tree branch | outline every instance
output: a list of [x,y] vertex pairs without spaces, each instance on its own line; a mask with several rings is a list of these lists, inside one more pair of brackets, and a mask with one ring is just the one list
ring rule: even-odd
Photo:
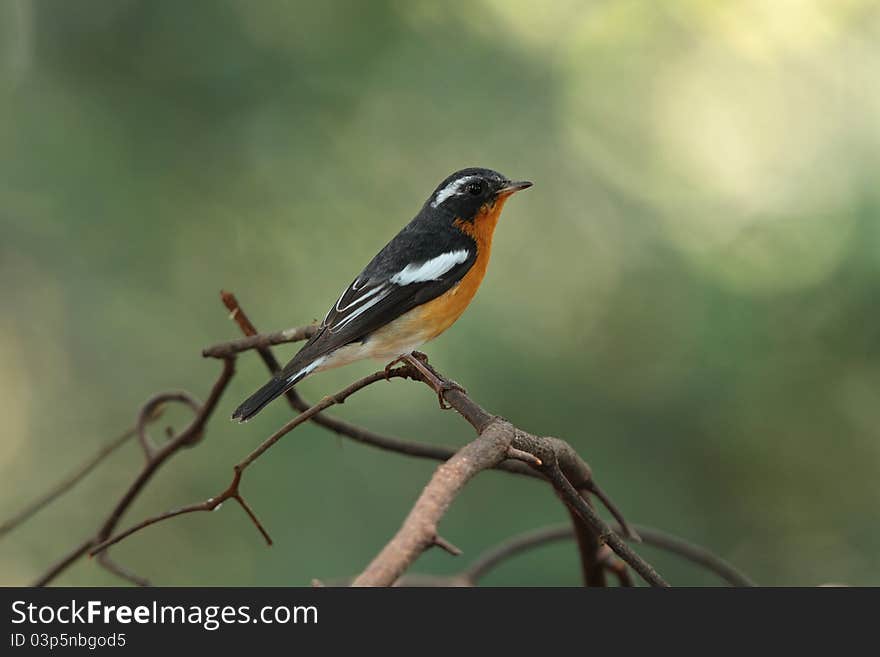
[[[569,524],[560,524],[528,532],[515,536],[484,552],[463,571],[453,577],[461,579],[472,585],[476,584],[492,570],[502,563],[529,550],[555,542],[574,538],[574,530]],[[756,583],[725,560],[703,547],[689,542],[665,532],[638,524],[636,528],[644,544],[676,555],[715,574],[727,583],[737,587],[756,587]],[[621,531],[621,527],[616,527],[615,531]]]
[[551,443],[533,436],[520,434],[514,441],[514,447],[534,453],[543,463],[540,469],[549,478],[557,493],[566,503],[596,534],[599,544],[605,543],[646,581],[653,586],[665,587],[669,584],[658,574],[654,568],[632,550],[611,528],[582,497],[578,491],[565,475],[557,459]]
[[39,587],[47,585],[85,554],[86,554],[93,543],[93,539],[89,538],[74,548],[53,564],[41,575],[33,582],[32,586]]
[[247,350],[264,350],[270,346],[300,341],[309,339],[316,331],[317,327],[314,325],[302,326],[264,334],[250,333],[247,337],[222,343],[203,349],[202,353],[203,357],[220,358],[228,358]]
[[334,395],[328,396],[295,417],[262,442],[259,446],[233,467],[233,477],[231,483],[220,493],[204,501],[173,510],[148,518],[111,537],[109,533],[90,550],[91,556],[101,553],[109,547],[150,526],[166,520],[191,513],[213,511],[229,499],[233,499],[243,508],[269,545],[273,543],[268,533],[244,500],[240,492],[240,484],[244,471],[279,440],[294,429],[331,406],[343,403],[352,395],[374,383],[392,378],[407,378],[413,376],[413,371],[407,366],[392,369],[387,374],[384,370],[376,372],[353,383]]
[[[76,547],[36,579],[34,586],[42,586],[48,584],[68,568],[95,545],[102,543],[112,534],[121,518],[154,475],[166,461],[181,449],[193,445],[200,440],[207,422],[213,413],[220,398],[234,374],[234,357],[223,360],[223,367],[204,405],[195,402],[197,413],[188,426],[161,447],[157,447],[148,437],[145,430],[147,419],[152,417],[160,406],[171,401],[182,401],[191,406],[194,399],[186,393],[175,392],[154,396],[139,410],[136,431],[139,435],[146,460],[139,473],[122,495],[94,535]],[[138,578],[105,557],[99,564],[134,583],[145,584],[146,580]]]
[[[121,518],[161,465],[181,448],[195,445],[202,437],[207,422],[234,373],[235,356],[247,350],[257,350],[269,370],[276,373],[280,366],[270,349],[272,345],[306,339],[316,330],[312,325],[260,335],[231,294],[223,291],[220,296],[246,337],[205,348],[203,356],[223,359],[223,369],[203,405],[185,392],[162,393],[151,398],[141,407],[135,429],[145,458],[143,468],[92,537],[73,549],[38,579],[37,584],[46,584],[89,551],[102,567],[138,585],[149,583],[111,560],[106,549],[145,527],[180,515],[217,509],[228,498],[236,501],[270,545],[271,538],[239,491],[243,472],[287,433],[308,420],[359,442],[407,455],[442,461],[397,533],[355,580],[354,585],[393,585],[424,551],[436,545],[453,554],[461,552],[437,533],[439,522],[466,483],[484,469],[499,469],[549,482],[569,510],[575,527],[567,529],[566,537],[577,536],[584,578],[590,585],[604,585],[606,573],[614,574],[622,585],[631,585],[627,564],[652,586],[668,585],[653,568],[626,545],[619,534],[638,541],[638,535],[593,478],[590,468],[568,443],[556,438],[535,436],[484,410],[460,388],[444,392],[445,401],[476,429],[477,438],[458,450],[406,441],[380,434],[325,414],[325,410],[375,382],[389,378],[411,378],[429,383],[418,369],[409,365],[367,376],[311,406],[292,388],[285,397],[298,414],[234,466],[232,482],[218,495],[208,500],[149,518],[121,532],[114,533]],[[196,415],[186,428],[161,446],[147,434],[146,424],[169,402],[186,403]],[[655,532],[647,535],[649,545],[663,542],[663,546],[739,583],[750,581],[724,562],[703,549]],[[107,455],[102,451],[99,456],[0,529],[8,531],[73,485]],[[513,547],[502,553],[488,556],[460,576],[475,581],[493,564],[524,547]],[[621,525],[615,531],[595,512],[589,494],[595,495]],[[120,437],[108,446],[110,452],[125,440]],[[442,380],[446,379],[425,362],[426,369]]]
[[645,544],[674,554],[696,565],[701,566],[715,574],[723,580],[735,587],[753,587],[758,586],[750,577],[722,558],[716,555],[706,548],[657,529],[639,525],[637,529]]
[[[453,449],[409,442],[387,437],[328,416],[321,414],[312,418],[316,423],[355,440],[384,449],[410,455],[446,461],[456,453]],[[230,343],[204,349],[203,354],[227,353],[230,344],[257,350],[268,369],[273,374],[280,370],[280,365],[269,348],[273,335],[286,335],[301,336],[306,334],[306,327],[261,336],[232,293],[221,291],[221,299],[240,329],[250,341]],[[600,545],[590,528],[581,521],[576,512],[569,509],[578,531],[583,574],[586,585],[604,585],[604,567],[597,562],[597,551]],[[612,514],[625,528],[628,536],[634,536],[622,515],[613,503],[593,481],[588,466],[568,445],[559,440],[560,458],[572,472],[576,472],[578,484],[595,493]],[[525,451],[509,448],[506,460],[491,467],[533,477],[544,478],[534,466],[541,464],[536,457]],[[459,400],[459,407],[465,410],[472,424],[479,432],[481,423],[487,422],[492,416],[466,398]],[[309,407],[296,390],[291,388],[285,395],[292,408],[302,411]]]
[[495,466],[505,458],[513,435],[512,426],[504,420],[494,419],[484,424],[478,438],[464,447],[447,462],[439,466],[412,509],[398,532],[359,576],[353,582],[353,586],[391,586],[419,556],[433,544],[439,522],[456,496],[468,481],[481,471]]
[[[566,500],[564,493],[560,492],[570,509],[575,523],[582,539],[579,543],[585,578],[589,583],[600,584],[604,579],[604,567],[597,563],[597,551],[605,539],[593,521],[601,520],[595,512],[585,517],[583,512]],[[561,462],[579,488],[596,493],[599,498],[619,520],[629,536],[636,536],[629,528],[622,516],[604,493],[594,483],[588,466],[566,442],[553,439],[545,439],[553,442],[554,462]],[[280,365],[269,349],[270,338],[260,338],[256,328],[242,309],[234,295],[221,290],[221,298],[242,331],[252,340],[243,345],[247,348],[257,350],[270,371],[277,372]],[[448,390],[445,399],[480,433],[496,418],[484,410],[461,390]],[[519,471],[546,474],[545,468],[535,466],[534,460],[541,460],[533,454],[533,462],[529,464],[528,450],[518,449],[516,445],[509,444],[502,460],[493,459],[491,468],[499,467],[502,463]],[[317,414],[313,419],[317,423],[327,425],[338,433],[387,448],[389,444],[386,437],[375,435],[365,436],[361,428],[340,426],[336,420]],[[306,404],[293,388],[285,395],[292,407],[299,410]],[[638,564],[643,574],[650,576],[652,569],[633,552],[626,556]],[[223,353],[227,347],[221,345],[205,349],[203,354]],[[434,448],[430,457],[453,458],[447,453],[440,453]],[[304,335],[305,329],[290,329],[288,335]],[[428,545],[433,537],[421,537],[417,543]],[[581,504],[589,507],[589,503],[578,494]],[[658,576],[652,581],[659,586],[663,579]],[[429,370],[439,377],[444,378],[428,365]],[[620,550],[628,550],[625,545]]]
[[[511,448],[532,454],[542,464],[534,467],[546,476],[565,503],[586,526],[578,531],[592,531],[597,545],[608,543],[612,550],[653,586],[669,586],[653,567],[628,547],[583,498],[575,487],[583,489],[594,487],[589,467],[566,442],[553,438],[543,438],[527,433],[488,413],[458,387],[445,391],[444,400],[475,428],[479,436],[475,441],[458,452],[453,461],[467,450],[476,449],[475,455],[466,452],[468,458],[480,457],[477,470],[461,469],[458,481],[451,483],[437,477],[443,466],[438,469],[397,534],[359,577],[355,579],[355,585],[389,586],[394,582],[388,578],[394,575],[399,576],[424,550],[428,540],[425,532],[435,527],[440,518],[433,515],[438,507],[444,512],[463,484],[481,470],[498,464],[493,451],[480,445],[484,430],[498,421],[507,427],[506,443],[501,457],[506,456]],[[595,554],[582,551],[581,558],[585,575],[593,569]],[[426,505],[425,501],[438,496],[442,504]],[[432,373],[441,380],[446,379],[434,369],[426,364]],[[564,472],[560,464],[564,464],[568,473]],[[426,515],[424,523],[419,513]],[[574,485],[566,475],[572,478]]]

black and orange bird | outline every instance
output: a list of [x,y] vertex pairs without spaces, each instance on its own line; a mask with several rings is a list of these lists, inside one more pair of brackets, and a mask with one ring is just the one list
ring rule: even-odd
[[526,181],[514,182],[496,171],[480,168],[467,168],[454,173],[441,182],[417,214],[370,262],[344,291],[326,315],[313,336],[281,371],[235,410],[233,420],[247,421],[273,400],[313,373],[345,365],[366,358],[409,362],[434,386],[441,400],[450,383],[435,376],[414,353],[417,348],[441,334],[459,318],[473,298],[487,271],[494,231],[504,204],[511,195],[532,185]]

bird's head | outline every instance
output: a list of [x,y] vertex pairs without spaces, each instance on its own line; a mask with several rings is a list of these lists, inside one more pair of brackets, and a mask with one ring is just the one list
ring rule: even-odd
[[435,212],[462,222],[477,222],[486,217],[497,221],[497,217],[507,198],[516,192],[532,186],[530,181],[512,181],[496,171],[482,168],[467,168],[453,173],[440,183],[425,205]]

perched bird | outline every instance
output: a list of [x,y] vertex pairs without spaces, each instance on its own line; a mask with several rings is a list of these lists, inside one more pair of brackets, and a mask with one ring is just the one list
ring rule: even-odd
[[437,378],[413,352],[423,344],[441,334],[457,320],[472,300],[485,274],[489,259],[493,234],[502,209],[509,196],[532,185],[528,181],[513,182],[498,172],[480,168],[467,168],[454,173],[441,182],[412,221],[401,230],[370,262],[345,290],[326,315],[314,335],[281,371],[235,410],[233,419],[244,422],[310,374],[348,364],[366,358],[404,360],[417,368],[438,393],[442,406],[443,393],[452,383]]

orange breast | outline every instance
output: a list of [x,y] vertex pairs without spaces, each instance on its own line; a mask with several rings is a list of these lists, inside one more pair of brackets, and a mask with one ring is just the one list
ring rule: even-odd
[[474,239],[477,250],[476,260],[465,276],[453,287],[445,293],[416,309],[424,325],[429,328],[430,336],[426,339],[433,339],[450,327],[461,315],[473,299],[486,273],[490,256],[493,234],[507,197],[502,197],[492,204],[483,206],[472,222],[457,219],[454,223],[455,227]]
[[351,345],[337,350],[339,358],[328,359],[321,368],[327,368],[368,357],[387,359],[409,352],[441,334],[457,320],[471,302],[484,277],[488,265],[494,231],[506,197],[501,197],[494,204],[484,206],[471,223],[459,219],[454,222],[455,227],[473,238],[477,249],[476,260],[465,276],[452,288],[438,297],[409,311],[373,333],[363,345]]

